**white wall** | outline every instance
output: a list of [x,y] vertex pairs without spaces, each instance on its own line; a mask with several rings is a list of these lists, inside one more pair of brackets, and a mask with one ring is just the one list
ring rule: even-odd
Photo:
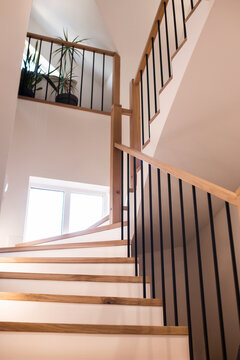
[[2,55],[0,58],[0,72],[2,85],[0,89],[1,109],[0,134],[0,205],[1,207],[2,196],[3,192],[9,147],[11,139],[13,126],[15,118],[16,105],[17,101],[17,94],[19,83],[20,67],[24,45],[25,35],[26,34],[31,7],[32,0],[26,0],[22,1],[16,0],[1,0],[0,21],[0,39],[2,51]]
[[2,246],[12,245],[22,241],[23,235],[29,176],[34,176],[102,185],[109,185],[110,143],[110,117],[108,116],[50,105],[23,100],[18,100],[16,115],[16,121],[7,169],[9,186],[4,198],[0,220],[0,239]]

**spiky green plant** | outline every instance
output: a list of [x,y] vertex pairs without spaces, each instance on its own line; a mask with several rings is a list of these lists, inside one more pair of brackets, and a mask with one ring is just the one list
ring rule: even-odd
[[[80,49],[70,46],[64,44],[58,47],[54,52],[54,55],[59,57],[58,63],[57,63],[60,74],[60,88],[59,86],[60,93],[66,92],[67,93],[73,90],[76,82],[75,83],[70,81],[71,74],[71,70],[69,68],[71,63],[76,64],[76,58],[82,56],[82,53]],[[71,41],[69,40],[68,31],[64,29],[63,30],[63,37],[58,37],[58,39],[65,42],[69,42],[78,44],[82,42],[88,40],[86,39],[79,39],[79,36],[77,36]],[[72,78],[76,78],[77,76],[72,75]],[[73,70],[72,68],[72,74],[73,72],[74,68]]]
[[22,93],[25,89],[33,93],[42,89],[42,87],[38,87],[38,84],[44,79],[46,80],[53,89],[54,91],[58,91],[55,85],[49,76],[51,74],[46,74],[42,71],[41,67],[41,63],[39,65],[40,53],[38,53],[38,42],[37,40],[35,47],[35,49],[34,54],[27,53],[26,58],[23,62],[23,67],[21,70],[20,82],[19,89],[19,93]]

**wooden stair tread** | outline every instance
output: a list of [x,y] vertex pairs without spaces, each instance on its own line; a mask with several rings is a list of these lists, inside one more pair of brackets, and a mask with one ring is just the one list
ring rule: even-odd
[[102,247],[123,246],[128,244],[128,240],[109,240],[107,241],[98,241],[92,242],[94,241],[84,242],[74,243],[64,244],[46,245],[32,246],[10,247],[6,247],[0,248],[0,253],[17,252],[35,251],[50,250],[74,249],[79,248],[83,248]]
[[[117,223],[101,226],[96,228],[88,229],[72,233],[69,233],[53,237],[37,240],[21,243],[16,244],[15,246],[18,247],[34,245],[38,245],[44,243],[52,242],[80,236],[92,234],[104,231],[106,231],[114,229],[121,227],[121,222]],[[126,226],[128,222],[124,222],[124,226]]]
[[[64,281],[74,281],[97,282],[102,282],[133,283],[142,283],[142,276],[135,277],[137,276],[129,276],[107,275],[98,275],[76,274],[61,274],[39,273],[35,273],[13,272],[0,272],[0,279],[10,279],[41,280]],[[146,277],[146,282],[150,284],[150,278]]]
[[107,304],[111,305],[146,306],[162,306],[162,300],[160,299],[133,298],[121,297],[97,296],[92,296],[70,295],[46,294],[26,293],[4,292],[0,292],[0,300],[22,301],[45,302],[69,303],[86,304]]
[[85,263],[92,264],[96,263],[117,264],[134,264],[135,262],[135,258],[119,257],[64,257],[0,257],[0,263],[54,263],[59,264],[63,263],[70,264],[87,264]]
[[113,335],[115,334],[124,335],[188,335],[188,327],[184,326],[148,326],[126,325],[109,325],[87,324],[44,323],[15,322],[0,322],[0,331],[27,332],[37,332],[54,333],[58,333],[99,334],[108,334]]

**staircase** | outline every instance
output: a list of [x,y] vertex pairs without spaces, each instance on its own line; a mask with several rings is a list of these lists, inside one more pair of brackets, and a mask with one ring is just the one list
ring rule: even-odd
[[188,327],[163,326],[162,300],[150,298],[150,279],[146,278],[147,298],[142,299],[142,276],[135,277],[135,259],[127,256],[127,241],[120,240],[120,228],[113,229],[110,224],[102,231],[74,237],[33,245],[26,244],[10,248],[0,248],[0,269],[0,338],[1,360],[84,359],[136,359],[141,360],[152,359],[188,359]]

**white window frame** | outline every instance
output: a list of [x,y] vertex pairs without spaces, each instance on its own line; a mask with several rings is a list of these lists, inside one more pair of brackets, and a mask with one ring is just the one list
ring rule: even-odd
[[109,202],[109,187],[105,186],[96,185],[83,183],[71,182],[67,181],[29,176],[29,182],[27,202],[25,221],[24,232],[24,242],[26,237],[26,231],[29,199],[30,191],[32,188],[38,189],[64,192],[63,205],[62,226],[61,230],[61,234],[69,233],[70,213],[70,202],[71,194],[79,194],[101,196],[103,200],[102,214],[101,218],[109,214],[110,209]]

